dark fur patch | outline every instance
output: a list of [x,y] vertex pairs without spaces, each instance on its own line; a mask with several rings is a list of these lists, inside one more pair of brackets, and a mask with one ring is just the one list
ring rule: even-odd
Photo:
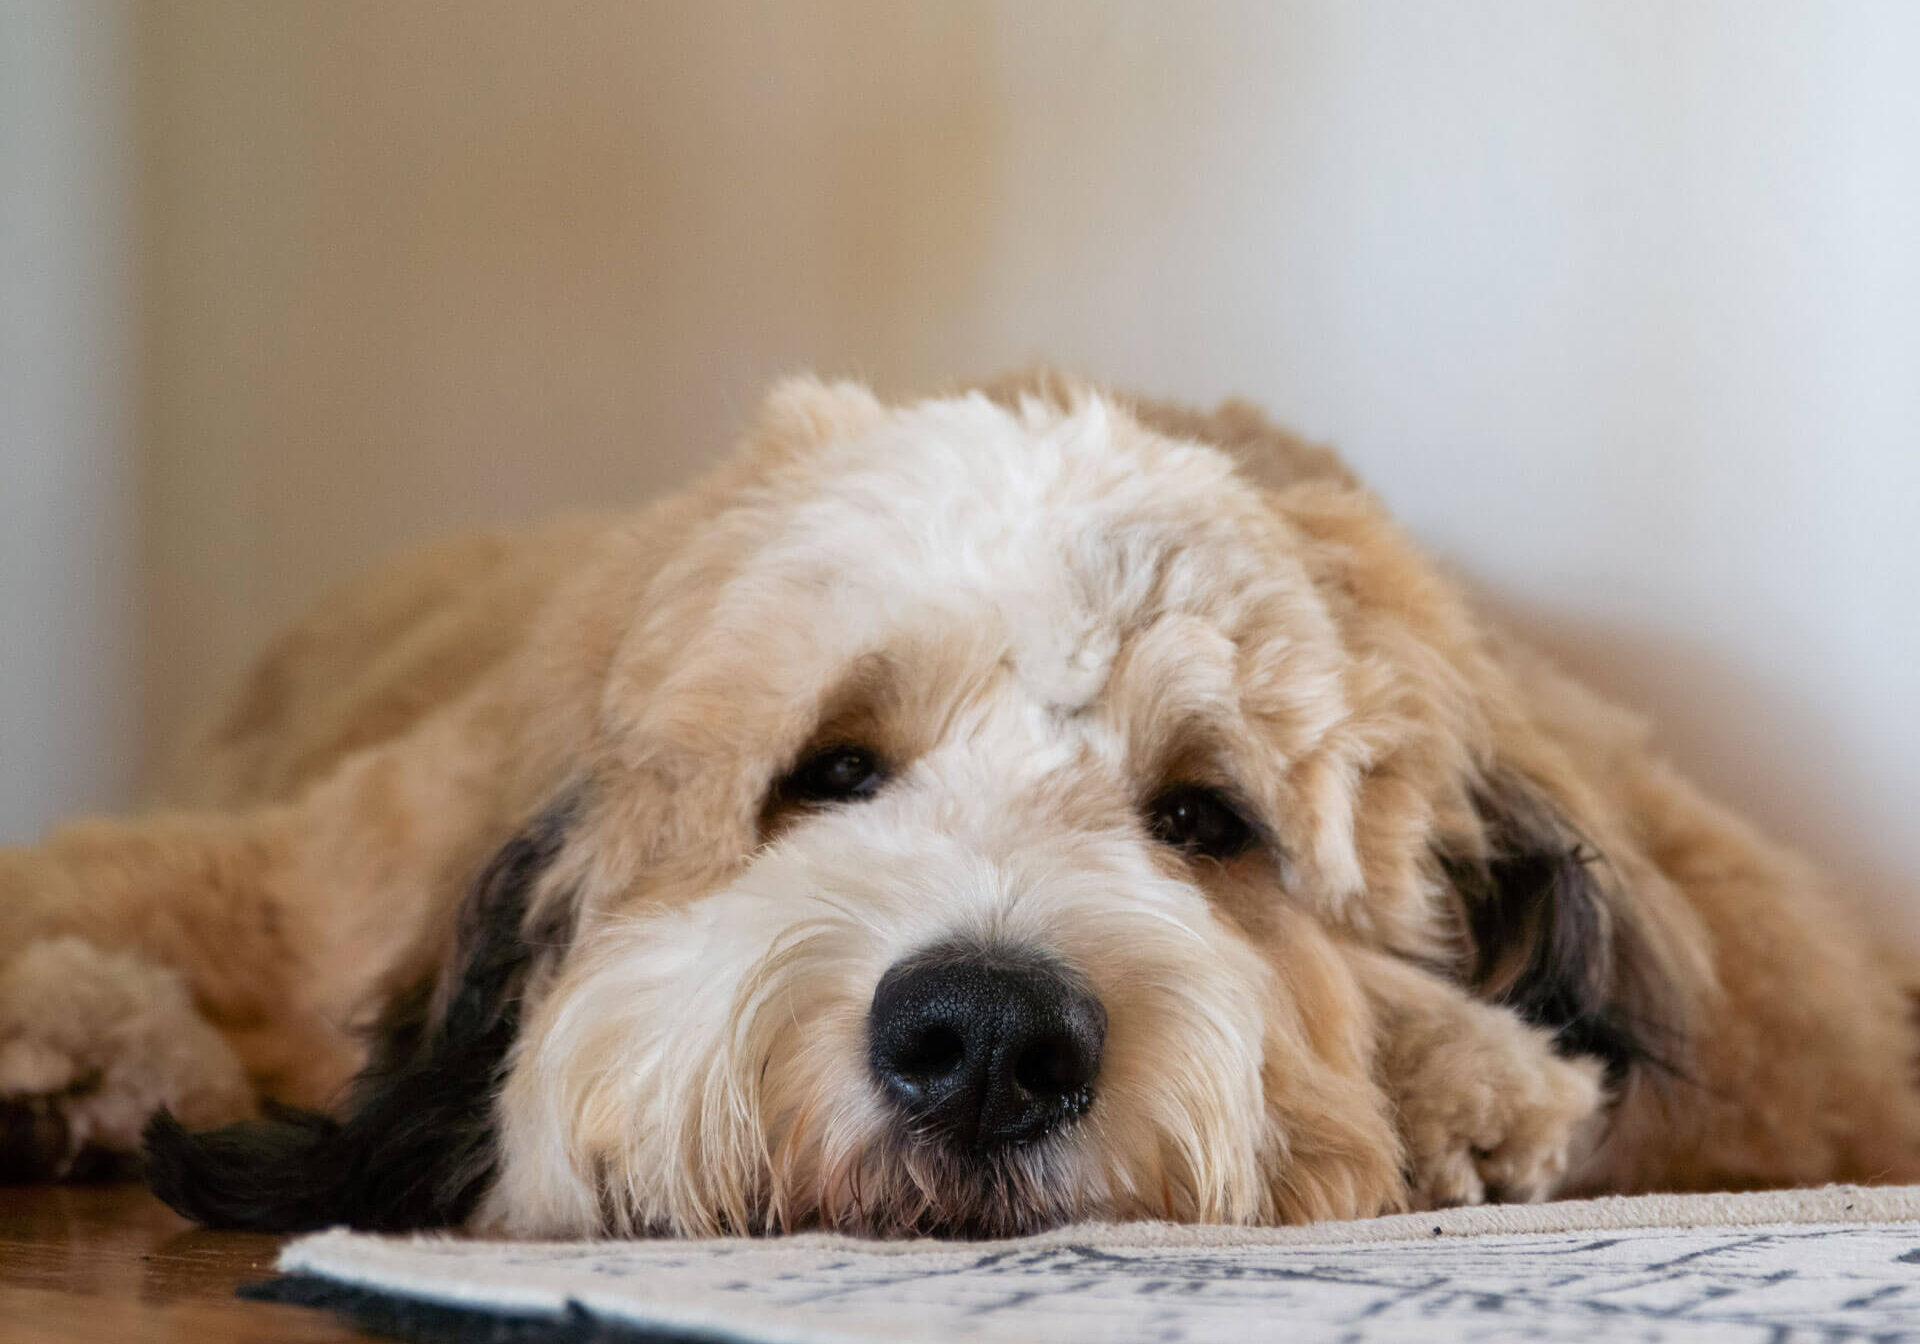
[[426,980],[397,996],[381,1019],[371,1062],[356,1079],[347,1117],[271,1106],[266,1118],[191,1135],[164,1109],[146,1127],[147,1174],[155,1193],[180,1213],[210,1226],[294,1232],[341,1223],[364,1229],[394,1231],[453,1225],[467,1217],[493,1176],[497,1158],[495,1102],[503,1062],[519,1028],[521,991],[538,956],[564,942],[565,929],[523,930],[531,888],[558,853],[572,808],[564,803],[551,808],[499,852],[482,873],[461,911],[455,967],[437,1012],[433,980]]
[[1493,1002],[1509,1007],[1530,1023],[1552,1031],[1561,1052],[1600,1059],[1612,1084],[1619,1084],[1634,1065],[1659,1061],[1650,1039],[1659,1029],[1636,1011],[1621,987],[1631,978],[1629,939],[1615,921],[1604,885],[1605,860],[1537,789],[1509,776],[1478,790],[1475,801],[1484,825],[1485,850],[1472,856],[1441,854],[1442,868],[1461,899],[1473,953],[1468,976],[1476,990]]

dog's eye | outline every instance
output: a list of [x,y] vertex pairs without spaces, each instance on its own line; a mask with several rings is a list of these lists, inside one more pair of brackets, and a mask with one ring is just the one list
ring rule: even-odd
[[805,803],[828,802],[864,798],[874,794],[885,780],[885,772],[877,757],[865,748],[843,744],[824,749],[807,758],[780,783],[778,795],[786,801]]
[[1224,861],[1245,852],[1255,841],[1252,828],[1228,801],[1215,791],[1199,785],[1180,785],[1160,795],[1148,806],[1148,824],[1158,840],[1196,856]]

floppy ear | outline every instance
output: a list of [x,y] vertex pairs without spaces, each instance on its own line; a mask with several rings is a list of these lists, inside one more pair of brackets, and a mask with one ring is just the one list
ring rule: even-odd
[[554,805],[500,850],[480,876],[461,910],[453,960],[438,982],[432,976],[395,996],[378,1025],[372,1060],[356,1079],[347,1118],[272,1106],[267,1118],[191,1135],[164,1109],[152,1118],[145,1132],[148,1180],[157,1196],[184,1215],[211,1226],[269,1231],[301,1231],[336,1224],[393,1232],[462,1222],[492,1179],[497,1160],[495,1104],[503,1063],[518,1030],[522,994],[531,974],[546,957],[564,948],[571,916],[562,903],[527,928],[531,893],[558,853],[574,807],[570,798]]
[[1622,902],[1613,866],[1538,785],[1510,771],[1489,776],[1473,793],[1484,842],[1476,849],[1440,853],[1440,863],[1461,903],[1470,941],[1468,976],[1477,993],[1553,1033],[1562,1053],[1598,1058],[1612,1084],[1619,1085],[1636,1064],[1665,1064],[1670,1026],[1656,1007],[1665,996],[1660,985],[1648,982],[1657,973]]

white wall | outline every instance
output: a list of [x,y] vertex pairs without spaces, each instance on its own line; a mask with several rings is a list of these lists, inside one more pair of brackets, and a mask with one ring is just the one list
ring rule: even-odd
[[766,3],[402,6],[244,3],[164,6],[149,45],[155,114],[155,615],[148,671],[170,732],[273,621],[370,553],[427,529],[657,490],[710,459],[771,373],[808,364],[913,385],[1044,356],[1142,387],[1200,398],[1241,391],[1342,447],[1431,545],[1600,684],[1651,710],[1681,761],[1920,933],[1920,674],[1911,593],[1920,557],[1920,6],[1834,0],[1546,3]]
[[62,814],[129,802],[138,749],[137,707],[131,702],[134,634],[128,571],[135,533],[129,443],[127,156],[127,17],[121,5],[90,0],[10,0],[0,8],[0,844],[28,839]]

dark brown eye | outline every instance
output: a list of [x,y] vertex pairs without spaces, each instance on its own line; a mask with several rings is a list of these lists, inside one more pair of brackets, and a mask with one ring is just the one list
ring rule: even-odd
[[779,797],[786,802],[817,803],[859,799],[871,796],[885,780],[885,771],[875,754],[862,747],[842,744],[826,748],[806,758],[778,786]]
[[1216,791],[1199,785],[1180,785],[1161,794],[1148,808],[1148,824],[1158,840],[1199,857],[1225,861],[1245,852],[1254,843],[1254,831],[1233,806]]

